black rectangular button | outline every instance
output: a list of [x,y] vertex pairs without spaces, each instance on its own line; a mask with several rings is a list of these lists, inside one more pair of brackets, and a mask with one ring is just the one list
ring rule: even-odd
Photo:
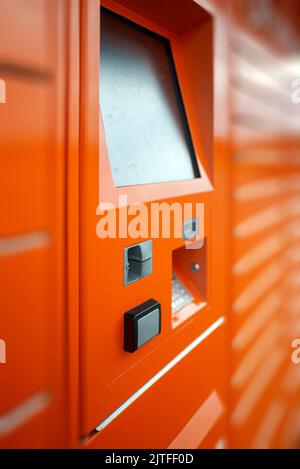
[[124,314],[124,350],[131,353],[135,351],[151,340],[151,339],[160,334],[161,330],[161,308],[160,303],[153,299],[151,299],[146,302],[132,309]]

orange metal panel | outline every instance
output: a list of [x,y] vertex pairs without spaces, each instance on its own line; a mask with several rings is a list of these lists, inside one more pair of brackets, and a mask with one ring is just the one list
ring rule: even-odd
[[[223,349],[225,336],[223,326],[204,341],[130,406],[102,431],[94,434],[86,444],[87,448],[108,448],[113,446],[120,448],[169,448],[174,449],[180,447],[195,449],[201,447],[215,446],[225,433],[225,408],[224,379],[226,370],[222,367],[212,368],[211,363],[219,363],[223,361]],[[201,425],[192,425],[195,417],[201,420]],[[197,363],[197,371],[195,374],[195,363]],[[184,445],[179,444],[184,440]]]
[[6,343],[6,363],[1,365],[0,447],[56,447],[63,444],[65,418],[62,395],[65,390],[62,371],[65,282],[64,246],[65,226],[65,188],[64,136],[63,129],[65,119],[63,50],[65,45],[61,25],[65,7],[61,1],[57,3],[37,0],[11,2],[4,0],[0,6],[0,74],[6,85],[6,103],[1,104],[0,115],[1,150],[0,176],[1,194],[0,260],[1,294],[1,337]]
[[[126,189],[125,193],[129,195],[129,200],[153,200],[174,201],[175,190],[180,192],[176,200],[182,204],[190,202],[205,204],[204,230],[207,241],[208,287],[208,297],[206,306],[175,329],[172,328],[171,305],[172,250],[185,246],[179,239],[153,239],[153,275],[131,286],[123,288],[123,248],[135,242],[129,238],[99,240],[95,235],[95,228],[98,218],[95,213],[99,202],[99,184],[106,182],[107,191],[114,191],[108,166],[102,168],[101,160],[106,157],[103,129],[100,134],[100,182],[98,178],[99,162],[99,123],[96,112],[99,101],[98,89],[99,69],[99,1],[84,3],[83,18],[83,41],[81,53],[84,61],[82,88],[82,124],[81,175],[82,179],[81,194],[81,340],[82,346],[81,379],[82,392],[81,435],[86,436],[163,368],[212,324],[225,313],[226,289],[221,272],[224,265],[221,260],[226,258],[226,212],[217,213],[217,206],[226,185],[226,178],[221,176],[218,167],[223,164],[219,155],[213,168],[215,172],[214,191],[200,181],[174,183]],[[122,330],[123,312],[151,297],[157,298],[162,304],[162,334],[131,356],[122,350]],[[195,37],[184,36],[183,50],[178,36],[174,37],[174,32],[161,29],[162,23],[153,25],[153,14],[151,22],[128,9],[119,6],[118,2],[101,2],[106,6],[140,23],[174,39],[174,55],[179,78],[182,82],[183,95],[187,95],[186,106],[192,133],[197,133],[199,122],[197,112],[192,112],[192,97],[204,102],[203,93],[209,92],[198,89],[197,94],[189,95],[188,85],[199,79],[196,65],[194,74],[192,59],[187,65],[182,52]],[[207,49],[208,36],[205,41],[198,40],[198,54]],[[155,435],[165,441],[166,428],[159,426]],[[207,81],[212,80],[212,63],[207,68]],[[159,16],[158,2],[152,2],[153,11]],[[180,398],[189,400],[189,386]],[[207,110],[208,119],[204,124],[209,132],[209,117],[213,110]],[[199,140],[197,147],[201,156],[204,148]],[[207,159],[205,164],[208,169],[210,155],[206,153]],[[121,446],[126,445],[126,440],[120,441]],[[195,360],[194,366],[202,365]],[[203,181],[207,178],[203,170]],[[191,48],[190,54],[197,53]],[[196,191],[202,195],[192,195]],[[155,398],[150,407],[155,406]],[[191,194],[184,197],[182,193]],[[107,201],[100,198],[100,202]]]

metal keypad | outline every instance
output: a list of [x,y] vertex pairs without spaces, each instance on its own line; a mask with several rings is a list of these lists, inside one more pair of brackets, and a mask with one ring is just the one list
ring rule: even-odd
[[187,290],[175,274],[173,274],[172,277],[172,314],[174,314],[179,310],[188,304],[194,299],[190,292]]

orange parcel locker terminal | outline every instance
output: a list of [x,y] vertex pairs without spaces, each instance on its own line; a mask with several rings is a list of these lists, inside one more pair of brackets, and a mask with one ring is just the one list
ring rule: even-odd
[[216,211],[222,187],[214,179],[215,164],[213,134],[213,14],[191,0],[185,2],[185,14],[181,15],[182,1],[113,1],[87,2],[83,11],[81,119],[81,215],[81,433],[83,446],[92,447],[194,447],[217,444],[224,430],[223,411],[225,398],[223,341],[224,337],[224,284],[220,266],[225,239],[222,217],[217,217]]

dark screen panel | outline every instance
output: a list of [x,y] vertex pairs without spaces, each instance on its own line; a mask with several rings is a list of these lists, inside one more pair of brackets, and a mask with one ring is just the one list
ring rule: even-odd
[[172,62],[170,47],[167,41],[103,9],[101,9],[101,53],[100,98],[108,148],[114,183],[118,186],[123,186],[191,179],[199,176],[192,144]]

